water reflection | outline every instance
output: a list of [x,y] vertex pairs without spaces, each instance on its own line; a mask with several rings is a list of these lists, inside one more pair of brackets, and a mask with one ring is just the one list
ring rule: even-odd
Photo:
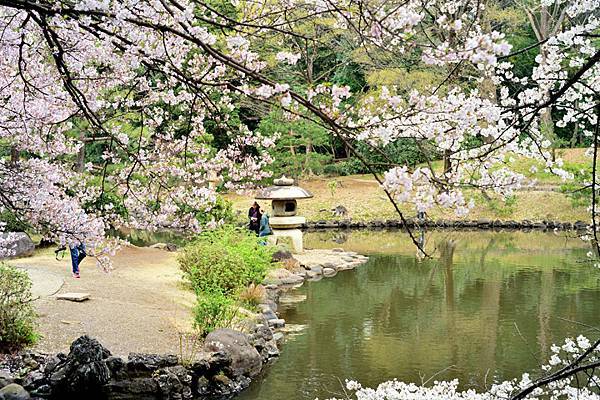
[[[344,271],[333,278],[307,284],[294,293],[306,297],[305,301],[280,305],[287,323],[307,325],[305,329],[296,333],[285,345],[280,360],[240,399],[302,399],[327,398],[342,389],[338,379],[353,378],[370,385],[396,377],[419,383],[438,373],[435,379],[459,378],[465,387],[481,388],[495,378],[510,378],[536,366],[540,358],[546,358],[549,344],[580,332],[582,328],[564,320],[573,320],[596,326],[600,305],[600,274],[592,268],[577,262],[585,257],[586,247],[580,241],[545,233],[443,232],[424,233],[426,250],[435,253],[436,259],[419,259],[407,235],[397,232],[349,232],[343,248],[373,255],[368,264],[354,271]],[[315,232],[306,234],[306,245],[312,247],[340,247],[331,233]]]

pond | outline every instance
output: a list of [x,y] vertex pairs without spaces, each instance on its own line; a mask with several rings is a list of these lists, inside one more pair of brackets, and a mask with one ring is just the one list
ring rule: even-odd
[[427,250],[435,253],[437,259],[420,261],[406,234],[399,232],[352,231],[348,232],[315,232],[306,234],[305,245],[314,248],[340,247],[372,256],[367,264],[355,270],[340,272],[336,277],[308,283],[290,292],[280,305],[281,315],[296,332],[287,334],[281,357],[237,400],[324,399],[337,395],[341,398],[344,379],[351,378],[371,386],[393,378],[420,383],[429,379],[441,380],[460,379],[462,389],[473,388],[480,390],[495,379],[515,378],[547,359],[551,344],[580,333],[596,337],[584,324],[597,327],[600,313],[600,271],[584,261],[588,248],[580,240],[560,234],[537,232],[429,232],[424,235]]

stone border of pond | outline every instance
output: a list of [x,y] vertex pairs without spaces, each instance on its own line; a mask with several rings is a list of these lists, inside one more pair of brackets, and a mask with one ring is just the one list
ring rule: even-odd
[[423,221],[419,221],[414,219],[407,219],[405,223],[400,220],[386,220],[354,221],[347,219],[342,220],[329,220],[309,221],[301,227],[306,230],[333,229],[353,229],[407,228],[439,228],[462,229],[494,229],[531,230],[560,230],[565,231],[572,230],[581,231],[590,228],[589,224],[583,221],[566,222],[547,220],[538,221],[524,220],[517,221],[513,220],[506,221],[500,220],[483,219],[473,220],[433,220],[427,219]]
[[258,305],[264,321],[264,325],[276,330],[285,328],[285,321],[277,316],[278,302],[282,293],[292,290],[300,286],[306,281],[317,281],[337,275],[341,271],[353,269],[366,263],[369,257],[353,252],[348,252],[338,247],[330,250],[322,249],[305,250],[302,254],[290,254],[282,251],[283,257],[274,256],[277,260],[287,264],[287,268],[280,268],[269,271],[264,283],[267,292],[266,301]]
[[83,335],[72,343],[68,354],[60,353],[55,355],[24,351],[17,354],[0,356],[0,399],[21,400],[36,399],[77,400],[81,399],[94,400],[155,399],[159,400],[229,399],[248,387],[252,379],[258,375],[269,361],[279,355],[276,339],[271,329],[258,327],[250,335],[231,329],[221,329],[211,332],[193,358],[186,362],[176,355],[148,354],[131,353],[127,358],[115,357],[95,339]]
[[230,399],[248,387],[253,379],[259,375],[271,361],[279,356],[279,347],[284,339],[285,321],[277,316],[277,304],[282,293],[297,288],[306,281],[315,281],[336,275],[340,271],[353,269],[365,263],[369,258],[353,252],[346,252],[339,248],[330,250],[308,250],[302,254],[293,256],[283,250],[273,260],[285,262],[289,269],[281,268],[270,271],[265,281],[266,294],[265,299],[258,307],[260,312],[248,320],[250,334],[231,329],[219,329],[212,332],[206,337],[201,347],[192,353],[186,363],[177,355],[146,354],[132,353],[126,358],[114,356],[95,339],[85,336],[80,337],[71,344],[69,353],[45,354],[26,350],[13,355],[0,355],[0,399],[22,400],[35,399],[56,399],[64,400],[85,398],[91,400],[158,399],[186,400],[197,399]]

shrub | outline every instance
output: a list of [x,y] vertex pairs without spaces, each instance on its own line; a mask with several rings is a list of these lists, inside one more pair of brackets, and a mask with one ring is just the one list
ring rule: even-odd
[[12,232],[16,232],[27,231],[30,227],[15,215],[12,211],[8,210],[3,210],[5,211],[0,212],[0,223],[5,224],[5,231]]
[[193,289],[199,294],[215,291],[225,294],[230,294],[234,292],[239,288],[244,286],[247,266],[242,257],[225,248],[216,246],[210,244],[199,242],[185,248],[182,254],[179,258],[180,267],[191,284]]
[[241,301],[251,306],[255,306],[261,303],[265,299],[266,295],[266,291],[264,285],[257,285],[252,283],[240,293],[239,297]]
[[214,292],[200,296],[194,309],[194,324],[199,334],[203,337],[218,328],[224,328],[230,326],[236,314],[233,300],[222,293],[218,292]]
[[35,331],[35,322],[36,316],[32,302],[31,288],[32,284],[26,272],[12,267],[0,262],[0,351],[4,352],[14,350],[26,345],[35,343],[38,337]]
[[238,309],[237,303],[240,298],[249,305],[265,292],[263,287],[259,285],[264,279],[271,262],[271,258],[274,251],[274,247],[261,245],[254,233],[245,229],[226,226],[215,230],[203,233],[192,243],[184,248],[178,257],[178,261],[181,269],[195,291],[197,296],[197,303],[194,309],[194,325],[200,336],[204,336],[218,328],[231,326]]
[[273,247],[261,245],[258,238],[251,232],[241,228],[224,227],[201,234],[196,241],[185,247],[178,258],[179,263],[182,270],[197,294],[219,292],[226,295],[231,295],[253,283],[258,284],[262,282],[270,265],[270,261],[273,251]]

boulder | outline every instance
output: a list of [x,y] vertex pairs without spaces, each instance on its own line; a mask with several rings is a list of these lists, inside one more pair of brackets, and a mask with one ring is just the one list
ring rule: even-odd
[[266,308],[262,310],[262,314],[266,320],[275,319],[277,319],[278,318],[274,311],[270,308]]
[[247,337],[244,333],[229,329],[219,329],[210,333],[205,339],[204,350],[213,352],[222,351],[231,357],[231,363],[228,368],[230,376],[237,377],[245,376],[248,377],[254,377],[258,375],[262,368],[262,358],[258,352],[249,342]]
[[106,361],[111,356],[110,352],[106,349],[96,340],[91,338],[86,335],[79,338],[71,345],[70,352],[64,361],[60,362],[56,367],[50,377],[50,385],[52,389],[52,393],[58,398],[77,398],[83,393],[89,394],[89,399],[101,398],[102,387],[110,381],[111,373]]
[[271,340],[274,336],[272,331],[267,327],[263,325],[256,327],[255,332],[256,337],[258,337],[262,338],[267,341]]
[[141,354],[137,353],[129,353],[128,360],[126,366],[128,371],[132,372],[153,371],[162,368],[174,366],[178,364],[178,357],[174,355]]
[[272,256],[272,262],[278,262],[289,259],[292,259],[293,257],[290,251],[281,249],[276,251],[275,251]]
[[223,374],[219,373],[209,378],[201,377],[196,384],[196,389],[194,394],[194,398],[207,399],[229,399],[243,390],[248,387],[251,381],[250,378],[244,377],[240,377],[234,380]]
[[106,397],[111,400],[124,400],[128,399],[145,400],[156,400],[158,391],[159,391],[158,384],[155,379],[148,377],[143,378],[136,378],[117,381],[112,381],[106,385],[104,389],[107,395]]
[[166,248],[167,251],[172,252],[176,252],[178,250],[178,246],[176,244],[172,243],[167,243]]
[[14,383],[14,377],[7,371],[0,370],[0,388],[2,388],[12,383]]
[[[28,256],[32,255],[35,249],[35,245],[31,239],[26,233],[22,232],[11,232],[0,234],[0,254],[5,252],[1,250],[7,250],[10,257],[21,257]],[[1,255],[0,258],[4,258]]]
[[178,248],[176,244],[170,243],[160,243],[161,242],[148,246],[151,248],[163,250],[171,252],[176,252]]
[[192,399],[192,393],[191,386],[192,378],[184,367],[180,366],[172,367],[159,370],[154,374],[154,378],[157,383],[161,399],[170,400],[175,400]]
[[269,326],[275,328],[273,329],[283,328],[285,325],[285,320],[283,319],[272,319],[268,321]]
[[578,220],[573,224],[573,228],[577,230],[584,230],[588,228],[588,224],[582,221]]
[[40,387],[45,385],[47,383],[46,376],[40,370],[36,370],[29,373],[25,378],[22,383],[22,384],[27,390],[31,391],[35,390]]
[[204,376],[213,375],[228,368],[231,364],[232,360],[230,353],[229,354],[222,350],[214,352],[209,352],[201,351],[196,357],[193,363],[191,364],[190,369],[195,376]]
[[30,394],[21,386],[14,383],[12,383],[0,389],[0,398],[6,400],[27,400],[31,398]]
[[307,274],[308,278],[313,279],[317,277],[320,277],[323,273],[323,268],[320,266],[316,266],[312,268],[310,269],[312,270],[307,271]]
[[300,276],[294,274],[286,269],[281,268],[269,271],[265,280],[265,284],[286,285],[291,285],[304,282],[304,278]]

